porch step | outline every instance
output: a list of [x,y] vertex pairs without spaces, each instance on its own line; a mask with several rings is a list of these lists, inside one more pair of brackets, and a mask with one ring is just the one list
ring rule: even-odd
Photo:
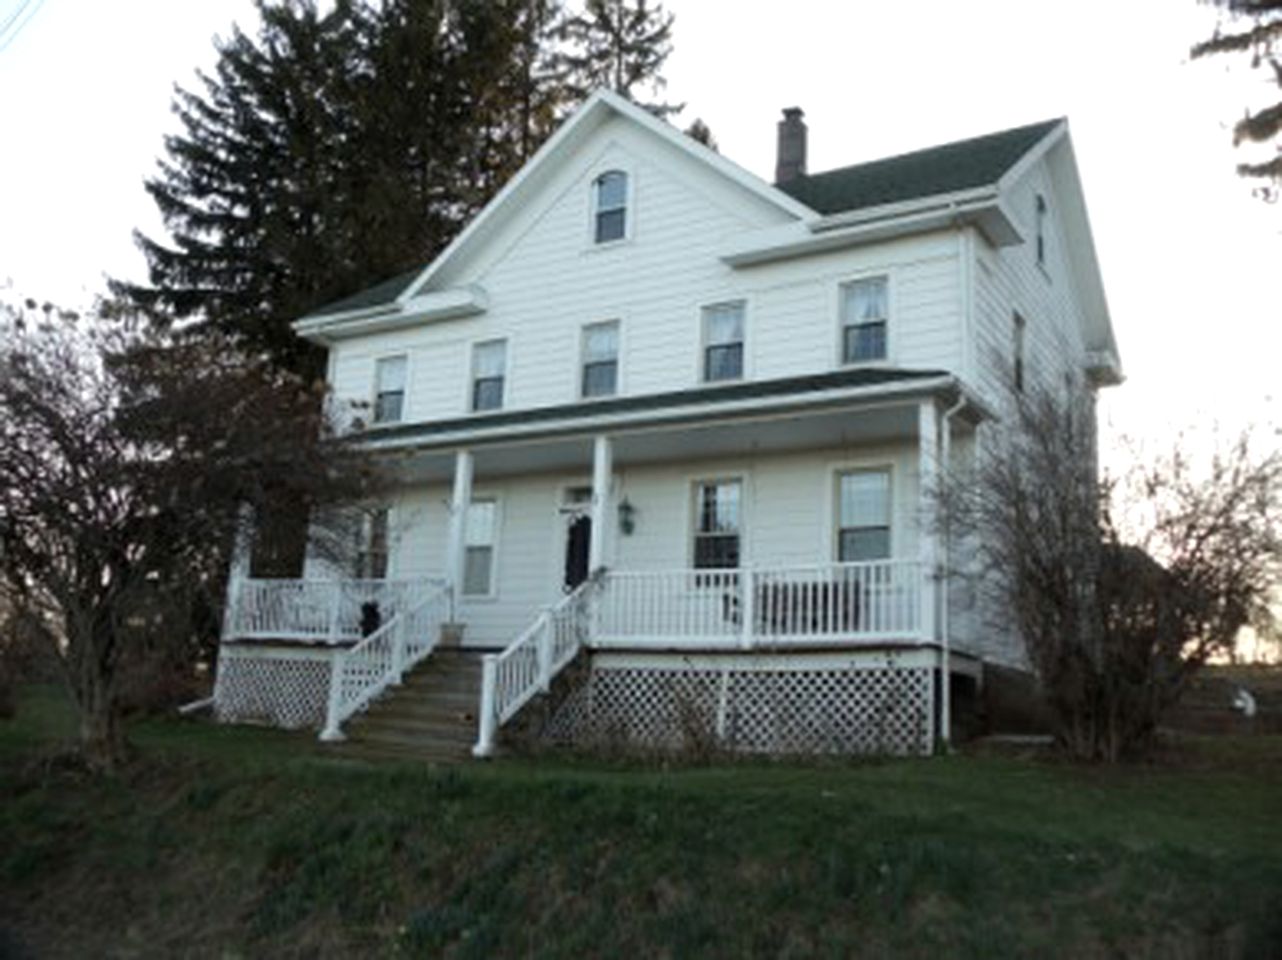
[[481,655],[472,653],[449,650],[434,653],[404,678],[400,686],[389,689],[363,712],[350,719],[343,729],[346,739],[331,746],[336,754],[370,761],[388,760],[457,763],[470,758],[477,731],[476,714],[478,709],[481,677]]

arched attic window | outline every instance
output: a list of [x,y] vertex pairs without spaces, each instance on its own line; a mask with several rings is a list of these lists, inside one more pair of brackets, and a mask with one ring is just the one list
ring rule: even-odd
[[594,242],[600,244],[625,239],[627,231],[628,178],[626,173],[612,169],[598,176],[593,183]]

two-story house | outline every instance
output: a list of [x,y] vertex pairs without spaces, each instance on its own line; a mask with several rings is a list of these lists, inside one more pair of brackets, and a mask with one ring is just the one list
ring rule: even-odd
[[1067,125],[1058,119],[824,173],[808,174],[802,111],[783,111],[775,184],[767,183],[618,96],[601,91],[584,104],[434,262],[297,321],[296,333],[328,349],[328,379],[336,398],[358,404],[363,447],[397,471],[399,493],[367,509],[356,569],[335,570],[313,561],[300,581],[264,581],[233,573],[215,697],[220,717],[323,726],[325,738],[467,743],[487,755],[503,727],[542,691],[564,684],[543,734],[572,743],[607,737],[638,745],[676,746],[700,737],[730,749],[791,752],[925,751],[948,732],[950,690],[980,680],[985,663],[1019,664],[1019,638],[947,572],[965,559],[947,555],[931,513],[940,472],[981,450],[986,431],[1002,430],[1008,377],[1077,382],[1085,390],[1120,381],[1120,368]]

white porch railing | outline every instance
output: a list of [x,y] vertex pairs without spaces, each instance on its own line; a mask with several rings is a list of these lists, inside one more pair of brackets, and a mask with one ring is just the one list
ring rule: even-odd
[[712,647],[751,647],[783,644],[917,639],[921,629],[924,579],[921,562],[890,560],[733,570],[612,571],[605,574],[593,643],[679,646],[693,642]]
[[223,639],[280,639],[335,643],[359,640],[443,587],[445,581],[438,579],[404,580],[242,579],[230,584]]
[[549,691],[553,677],[571,662],[590,637],[592,604],[598,589],[597,581],[590,578],[555,605],[546,610],[501,653],[486,655],[483,661],[481,698],[477,742],[472,752],[480,758],[492,754],[498,729],[538,693]]
[[400,683],[402,676],[435,649],[442,623],[449,616],[449,594],[445,586],[437,586],[408,608],[402,610],[350,649],[336,652],[332,664],[325,725],[321,735],[322,740],[342,740],[341,724],[389,687]]

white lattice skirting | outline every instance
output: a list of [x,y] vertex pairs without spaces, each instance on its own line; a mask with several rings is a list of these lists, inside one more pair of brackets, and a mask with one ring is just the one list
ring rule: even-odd
[[582,746],[619,746],[671,750],[712,748],[755,753],[800,754],[928,753],[933,748],[935,669],[925,657],[885,654],[861,659],[740,656],[689,658],[594,658],[585,681],[569,694],[551,720],[547,735],[558,742]]
[[225,645],[220,649],[214,695],[216,716],[220,721],[262,723],[288,728],[321,727],[324,721],[330,681],[333,653],[327,650],[285,649],[278,647]]

